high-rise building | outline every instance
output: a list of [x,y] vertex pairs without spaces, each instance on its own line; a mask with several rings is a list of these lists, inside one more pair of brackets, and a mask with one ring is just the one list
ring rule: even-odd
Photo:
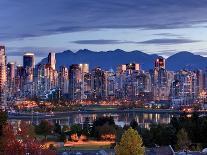
[[158,70],[162,68],[165,69],[165,59],[162,57],[158,57],[155,61],[155,69],[159,69]]
[[33,82],[33,78],[35,65],[34,54],[32,53],[25,53],[23,57],[23,66],[26,71],[25,84],[30,83],[28,82]]
[[126,64],[126,71],[129,73],[127,74],[132,74],[134,72],[140,71],[140,64],[130,63],[128,64]]
[[81,98],[81,80],[82,78],[80,65],[78,64],[72,64],[69,68],[69,89],[70,99],[75,100],[77,100]]
[[204,75],[203,71],[198,69],[198,70],[195,71],[196,76],[197,78],[196,85],[197,89],[196,87],[197,91],[197,94],[201,93],[204,89]]
[[15,84],[16,88],[15,87],[18,97],[21,97],[23,94],[24,83],[25,79],[24,81],[25,77],[25,75],[26,75],[24,67],[20,65],[17,65],[16,70],[15,80]]
[[44,95],[45,95],[46,89],[46,79],[47,81],[46,75],[46,71],[45,66],[47,65],[43,64],[38,64],[36,69],[37,71],[36,87],[36,94],[38,97]]
[[25,53],[23,57],[23,67],[26,68],[34,68],[35,66],[34,53]]
[[56,64],[56,60],[55,53],[49,53],[48,58],[48,63],[53,70],[55,70]]
[[74,64],[70,66],[69,71],[69,90],[70,98],[73,100],[80,100],[87,99],[87,95],[85,93],[86,89],[85,88],[86,84],[84,80],[86,79],[84,78],[87,73],[89,73],[89,65],[87,64]]
[[106,82],[106,97],[109,98],[114,98],[115,96],[115,87],[116,89],[115,85],[116,87],[116,82],[115,73],[111,68],[110,70],[105,72]]
[[7,88],[6,90],[7,80],[7,76],[6,69],[7,71],[6,63],[6,59],[5,46],[0,46],[0,106],[2,107],[6,107],[6,92]]
[[34,76],[35,60],[34,53],[25,53],[23,57],[23,66],[25,70],[24,85],[24,93],[25,97],[30,97],[34,95]]
[[13,97],[16,90],[14,89],[16,88],[15,85],[15,63],[13,62],[11,62],[7,64],[7,81],[8,95],[7,97],[11,98],[12,97]]
[[61,66],[60,69],[58,76],[58,85],[60,89],[62,94],[68,94],[68,90],[69,78],[68,68],[64,66]]
[[100,100],[105,98],[106,96],[106,91],[107,93],[106,86],[106,81],[107,83],[105,72],[99,67],[98,67],[94,69],[93,68],[91,78],[92,90],[93,98],[96,100]]
[[181,70],[175,74],[175,78],[173,82],[172,81],[171,94],[171,99],[174,106],[183,106],[192,104],[195,100],[197,95],[196,91],[197,91],[196,87],[197,79],[196,75],[194,72],[183,70]]
[[159,57],[155,60],[154,65],[154,71],[152,77],[152,88],[154,99],[155,100],[168,100],[169,98],[170,89],[170,85],[168,85],[168,81],[167,77],[168,79],[167,73],[168,73],[166,69],[165,68],[165,59],[163,57]]

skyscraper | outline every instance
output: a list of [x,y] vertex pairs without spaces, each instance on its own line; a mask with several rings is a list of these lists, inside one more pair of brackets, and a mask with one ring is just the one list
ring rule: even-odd
[[100,100],[105,98],[106,96],[106,78],[104,70],[103,70],[99,67],[96,68],[92,70],[92,75],[91,80],[92,88],[93,98],[96,100]]
[[60,69],[58,76],[59,76],[58,79],[58,85],[60,89],[62,94],[68,94],[68,90],[69,78],[68,73],[69,75],[68,70],[68,68],[64,66],[61,66]]
[[6,105],[6,85],[7,79],[6,68],[7,70],[6,63],[6,59],[5,46],[0,46],[0,105],[1,107],[5,107]]
[[170,91],[168,90],[170,90],[170,86],[168,84],[167,76],[167,72],[165,68],[165,59],[163,57],[159,57],[155,60],[154,67],[154,72],[152,77],[153,77],[152,85],[153,89],[154,100],[168,100]]
[[159,69],[158,70],[162,68],[165,69],[165,59],[162,57],[158,57],[155,62],[155,69]]
[[17,65],[16,69],[16,73],[15,78],[16,76],[15,82],[16,90],[18,94],[18,96],[22,96],[23,94],[24,79],[26,72],[25,74],[25,70],[23,66],[19,65]]
[[27,97],[35,95],[33,94],[34,92],[34,75],[35,61],[34,54],[32,53],[25,53],[23,57],[23,66],[25,70],[25,74],[26,72],[24,79],[24,95]]
[[33,80],[33,74],[35,65],[34,54],[32,53],[25,53],[23,57],[23,66],[26,71],[26,78],[25,76],[26,81],[25,81],[26,83],[34,81]]
[[15,63],[13,62],[11,62],[7,64],[7,81],[8,95],[9,98],[13,96],[15,91],[15,87],[16,89],[15,84]]
[[86,84],[84,80],[85,80],[84,76],[89,72],[89,65],[87,64],[74,64],[70,66],[69,71],[69,91],[70,97],[72,100],[77,99],[83,100],[81,99],[85,99],[88,97],[85,94],[86,89],[85,88]]
[[34,68],[35,64],[34,57],[34,53],[25,53],[23,57],[23,66],[25,69],[28,68]]
[[56,62],[55,53],[49,53],[48,58],[48,63],[53,70],[55,70]]

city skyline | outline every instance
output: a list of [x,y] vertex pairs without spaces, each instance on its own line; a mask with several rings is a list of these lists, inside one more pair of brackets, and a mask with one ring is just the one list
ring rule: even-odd
[[1,101],[7,103],[7,105],[15,102],[20,99],[31,99],[35,98],[41,101],[49,101],[66,99],[71,102],[77,103],[79,102],[89,104],[96,102],[104,102],[109,103],[112,101],[118,105],[122,103],[122,101],[127,102],[135,102],[138,104],[144,103],[147,107],[153,100],[153,104],[165,102],[170,102],[164,106],[170,106],[174,108],[178,108],[184,106],[190,106],[196,103],[197,104],[203,103],[207,95],[206,91],[207,89],[207,73],[206,69],[195,68],[194,70],[182,69],[175,71],[166,69],[166,59],[160,56],[154,57],[151,69],[143,70],[140,63],[132,63],[132,62],[117,64],[116,70],[110,69],[105,69],[101,67],[89,67],[90,64],[82,63],[70,64],[70,66],[64,66],[64,64],[56,68],[56,54],[50,52],[45,62],[35,65],[35,57],[34,53],[25,53],[23,56],[23,66],[16,65],[13,63],[8,63],[6,66],[6,56],[5,47],[1,45],[1,52],[2,60],[0,68],[1,93]]
[[2,0],[0,3],[1,12],[0,19],[2,21],[0,28],[0,44],[7,46],[7,54],[10,61],[16,60],[20,62],[20,58],[26,51],[33,51],[39,60],[44,57],[51,51],[60,52],[68,49],[75,51],[85,48],[96,51],[102,51],[113,50],[119,48],[127,51],[138,50],[148,53],[155,53],[167,57],[179,51],[188,51],[205,56],[207,47],[206,28],[206,21],[205,17],[206,11],[206,3],[204,0],[198,1],[191,0],[179,1],[167,1],[159,0],[155,2],[142,0],[138,1],[107,1],[64,1],[45,1],[31,2],[23,0],[19,2]]
[[193,154],[200,155],[207,154],[207,27],[207,0],[0,0],[0,154],[5,155],[15,154],[38,155],[100,154],[109,155],[158,155]]

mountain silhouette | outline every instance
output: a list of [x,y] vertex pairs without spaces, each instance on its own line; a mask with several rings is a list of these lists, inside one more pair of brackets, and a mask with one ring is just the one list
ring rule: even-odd
[[[160,55],[154,54],[147,54],[143,52],[136,50],[129,52],[123,51],[125,50],[118,49],[111,51],[105,51],[95,52],[87,49],[83,49],[76,52],[75,52],[68,50],[61,53],[56,53],[56,60],[57,62],[56,67],[58,68],[62,65],[68,67],[72,64],[88,63],[91,69],[96,67],[100,67],[106,70],[112,69],[116,70],[118,65],[122,64],[133,63],[138,63],[140,64],[142,69],[144,70],[148,70],[153,68],[154,66],[154,60]],[[166,59],[166,69],[174,71],[182,69],[202,69],[206,68],[207,64],[207,58],[199,55],[196,55],[192,53],[186,51],[180,52],[179,52],[171,56]],[[43,64],[47,63],[47,58],[45,58],[39,63]]]

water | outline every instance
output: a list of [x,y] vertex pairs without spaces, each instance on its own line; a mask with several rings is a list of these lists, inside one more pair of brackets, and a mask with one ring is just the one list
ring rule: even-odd
[[[73,124],[83,124],[88,117],[89,121],[89,122],[93,122],[97,118],[103,116],[109,116],[113,117],[116,124],[122,127],[125,125],[129,125],[132,120],[135,119],[141,127],[148,128],[149,128],[150,124],[155,123],[167,124],[170,123],[171,118],[176,115],[164,113],[160,114],[156,113],[138,113],[135,112],[131,113],[109,113],[99,114],[101,113],[95,114],[97,113],[91,114],[72,114],[69,116],[62,116],[57,118],[53,118],[47,119],[52,122],[58,123],[61,125],[65,125],[70,126]],[[37,118],[32,118],[27,120],[27,121],[32,122],[36,124],[38,124],[41,120],[36,117]],[[10,122],[19,124],[21,120],[10,120]]]

